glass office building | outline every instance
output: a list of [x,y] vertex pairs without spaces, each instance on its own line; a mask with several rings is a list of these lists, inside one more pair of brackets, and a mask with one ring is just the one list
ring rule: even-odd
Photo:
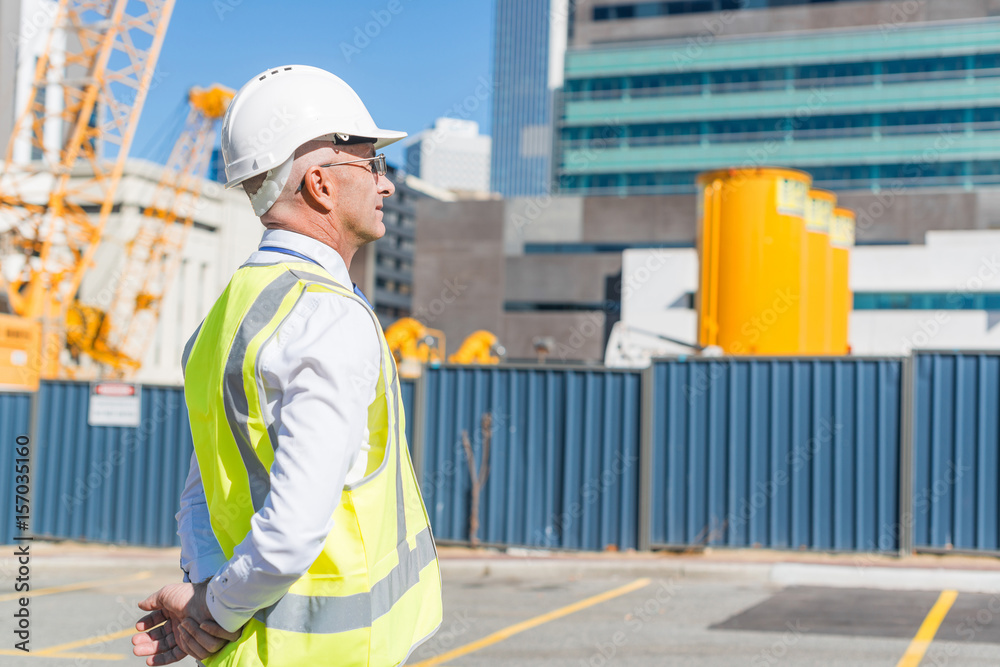
[[490,184],[491,190],[505,197],[534,196],[552,191],[551,159],[553,147],[552,124],[553,97],[562,80],[562,59],[567,37],[568,0],[497,0],[494,48],[494,89],[492,115],[492,151]]
[[748,9],[762,9],[834,2],[857,1],[862,0],[671,0],[671,1],[598,4],[593,8],[593,21],[600,21],[668,16]]
[[[664,41],[582,46],[566,53],[564,90],[557,111],[555,173],[561,193],[588,195],[672,194],[693,193],[696,173],[713,168],[778,165],[808,170],[818,186],[838,190],[941,187],[970,189],[1000,184],[1000,17],[975,20],[880,24],[867,27],[733,36],[712,32]],[[674,4],[693,11],[727,4],[723,1],[614,5],[616,19],[642,18],[637,12],[669,11]],[[594,4],[592,21],[603,21],[608,7]]]

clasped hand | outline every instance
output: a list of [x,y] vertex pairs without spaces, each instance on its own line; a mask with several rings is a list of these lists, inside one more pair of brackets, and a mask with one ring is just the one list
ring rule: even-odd
[[206,600],[207,584],[182,583],[165,586],[138,605],[143,611],[150,612],[136,623],[137,634],[132,637],[133,651],[136,656],[149,656],[145,663],[150,666],[171,664],[188,655],[200,660],[218,651],[227,643],[240,637],[240,632],[228,632],[216,623],[208,610]]

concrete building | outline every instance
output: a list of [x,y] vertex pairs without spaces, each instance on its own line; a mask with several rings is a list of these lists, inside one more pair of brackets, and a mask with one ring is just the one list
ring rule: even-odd
[[[855,306],[849,321],[849,340],[853,355],[908,355],[912,349],[1000,349],[1000,230],[928,232],[925,244],[900,246],[860,246],[851,251],[850,280]],[[656,249],[624,252],[622,280],[622,317],[611,334],[605,359],[608,366],[646,366],[652,356],[690,354],[693,350],[660,337],[696,343],[697,315],[692,306],[698,279],[698,259],[693,249]]]
[[558,135],[555,168],[560,193],[588,195],[643,195],[693,192],[695,174],[706,169],[771,165],[801,168],[813,174],[817,186],[841,191],[916,188],[976,188],[1000,185],[1000,4],[997,0],[910,0],[903,2],[844,0],[824,3],[709,0],[698,2],[628,2],[624,0],[580,0],[576,5],[571,44],[566,54],[564,92],[555,115]]
[[[176,275],[163,300],[157,327],[148,337],[148,345],[142,367],[134,379],[138,382],[160,384],[181,384],[180,356],[184,345],[225,287],[234,272],[256,248],[264,229],[241,188],[226,190],[220,183],[204,180],[202,193]],[[350,271],[353,280],[361,287],[385,326],[410,312],[414,227],[414,203],[423,196],[400,180],[394,169],[388,173],[396,186],[396,193],[384,202],[383,219],[387,231],[385,237],[361,250],[353,259]],[[129,160],[117,192],[114,212],[109,221],[93,267],[85,277],[80,293],[82,302],[101,308],[109,305],[119,283],[142,278],[122,275],[121,269],[125,245],[133,238],[143,208],[147,205],[164,168],[142,160]]]
[[491,191],[499,193],[504,197],[533,196],[551,191],[552,124],[553,98],[555,91],[562,86],[563,62],[572,3],[568,0],[497,0],[494,42],[494,88],[492,118]]
[[[180,384],[182,380],[180,361],[183,347],[227,284],[233,272],[243,263],[259,242],[263,229],[242,189],[226,190],[218,183],[205,181],[174,279],[166,290],[155,330],[139,332],[147,341],[143,364],[134,379],[138,382],[160,384]],[[119,286],[129,281],[142,281],[142,275],[125,275],[122,271],[126,245],[135,235],[143,210],[149,203],[164,170],[163,166],[140,160],[129,160],[116,192],[115,203],[92,267],[85,276],[79,293],[81,302],[102,309],[109,307]],[[83,379],[99,370],[83,358]]]
[[[63,57],[69,40],[77,38],[63,30],[52,30],[58,6],[57,0],[13,0],[0,4],[0,34],[3,38],[0,48],[0,136],[0,156],[6,158],[9,149],[13,163],[23,163],[42,158],[42,150],[31,143],[31,126],[23,125],[19,136],[15,138],[13,147],[9,146],[16,121],[28,104],[32,89],[36,65],[51,36],[50,50],[54,62]],[[53,117],[44,123],[43,133],[45,150],[56,152],[63,146],[68,128]],[[47,115],[58,114],[62,109],[63,90],[57,85],[47,87],[35,102],[45,107]],[[72,66],[68,78],[73,76]]]
[[417,201],[428,197],[427,188],[413,187],[411,177],[404,178],[396,168],[389,164],[387,175],[395,186],[395,193],[383,202],[383,222],[387,231],[383,238],[362,248],[354,257],[350,269],[352,280],[359,285],[371,303],[383,326],[387,327],[397,319],[408,316],[411,312],[415,231],[415,206]]
[[479,124],[473,121],[449,118],[438,118],[432,128],[423,131],[408,140],[406,151],[406,171],[435,186],[449,190],[473,193],[488,193],[490,186],[490,152],[491,140],[489,136],[479,134]]
[[[622,278],[622,252],[654,248],[680,250],[686,264],[678,265],[671,304],[688,312],[662,332],[688,340],[693,330],[690,294],[695,290],[694,251],[697,215],[694,196],[686,195],[626,197],[545,197],[479,202],[422,201],[418,204],[413,306],[413,315],[426,324],[443,330],[452,351],[472,332],[482,327],[496,333],[513,359],[536,359],[535,338],[552,338],[550,361],[573,360],[597,362],[604,358],[605,344],[627,298],[628,277]],[[973,190],[917,190],[904,195],[890,191],[839,193],[839,203],[858,214],[858,257],[877,251],[902,251],[922,244],[938,230],[1000,230],[1000,191],[987,189]],[[935,274],[938,265],[932,263],[902,272],[905,277],[915,270]],[[882,292],[899,291],[894,287],[883,285]]]

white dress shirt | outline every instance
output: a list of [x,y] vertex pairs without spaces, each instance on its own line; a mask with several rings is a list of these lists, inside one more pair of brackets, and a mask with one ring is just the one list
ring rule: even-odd
[[[278,438],[274,461],[269,471],[270,489],[261,509],[251,518],[251,530],[227,561],[213,532],[197,460],[194,454],[177,517],[181,548],[181,566],[190,581],[200,582],[210,578],[206,603],[220,626],[235,632],[259,609],[276,603],[317,558],[333,525],[333,516],[345,484],[360,480],[366,474],[368,443],[367,412],[376,395],[381,347],[370,310],[355,301],[329,293],[305,293],[261,350],[256,364],[264,386],[262,411]],[[259,245],[293,250],[314,260],[349,291],[353,287],[343,258],[329,246],[303,235],[279,230],[266,230]],[[248,264],[267,264],[301,260],[279,252],[258,250],[249,257]]]

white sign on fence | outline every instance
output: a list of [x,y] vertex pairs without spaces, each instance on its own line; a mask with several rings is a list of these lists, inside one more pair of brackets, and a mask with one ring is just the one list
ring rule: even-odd
[[99,382],[90,384],[88,419],[89,426],[114,426],[135,427],[139,426],[141,419],[141,386],[136,384],[117,382]]

